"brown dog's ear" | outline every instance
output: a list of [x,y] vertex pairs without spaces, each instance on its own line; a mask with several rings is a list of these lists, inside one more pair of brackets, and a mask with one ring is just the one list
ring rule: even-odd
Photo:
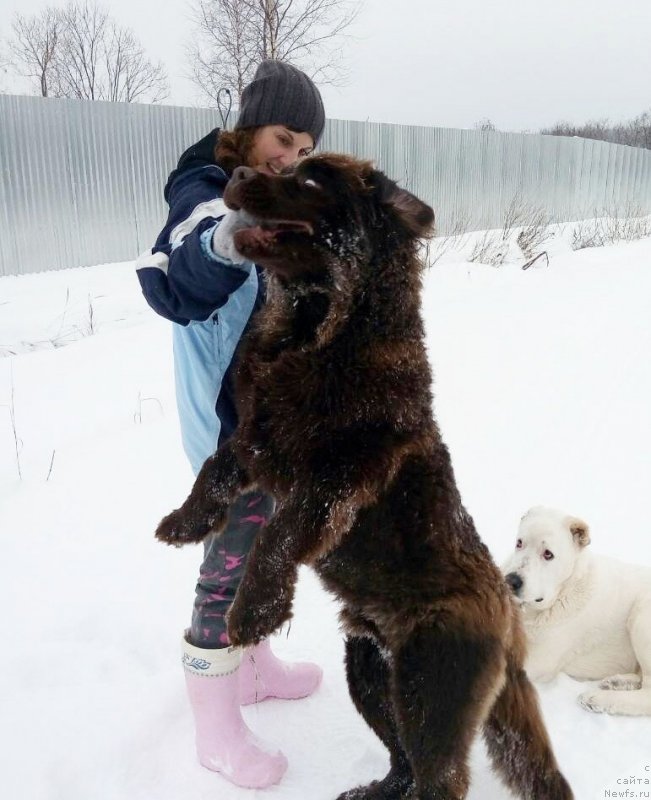
[[433,235],[434,229],[435,214],[432,208],[405,189],[398,187],[396,183],[390,180],[383,174],[376,171],[373,177],[377,182],[380,193],[380,199],[383,204],[391,206],[408,230],[417,237],[427,237]]
[[590,537],[589,526],[585,522],[578,518],[573,517],[569,517],[567,521],[574,540],[578,546],[582,548],[587,546],[591,541]]
[[391,199],[391,203],[397,211],[408,229],[418,237],[427,237],[433,234],[435,215],[431,207],[420,200],[414,195],[407,191],[396,187],[397,190]]

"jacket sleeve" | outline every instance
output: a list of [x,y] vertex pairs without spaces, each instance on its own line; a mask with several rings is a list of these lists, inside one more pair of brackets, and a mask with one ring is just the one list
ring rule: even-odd
[[176,170],[172,171],[165,190],[165,196],[169,204],[169,216],[152,249],[142,254],[136,263],[137,274],[146,300],[157,313],[179,324],[186,325],[193,320],[207,320],[217,308],[224,305],[232,294],[245,282],[252,267],[252,262],[237,264],[216,256],[211,248],[212,234],[227,210],[222,197],[228,177],[212,160],[212,148],[207,146],[207,140],[215,135],[214,131],[183,154]]

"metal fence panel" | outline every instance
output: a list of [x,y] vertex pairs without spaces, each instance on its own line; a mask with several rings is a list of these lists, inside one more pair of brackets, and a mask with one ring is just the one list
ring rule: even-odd
[[[221,122],[218,110],[0,95],[0,225],[0,276],[133,259],[152,244],[167,215],[161,189],[183,150]],[[320,149],[348,153],[373,160],[380,169],[435,207],[439,234],[450,233],[463,226],[471,230],[500,227],[513,201],[545,209],[552,221],[565,221],[630,207],[647,213],[651,212],[651,151],[577,138],[328,120]]]

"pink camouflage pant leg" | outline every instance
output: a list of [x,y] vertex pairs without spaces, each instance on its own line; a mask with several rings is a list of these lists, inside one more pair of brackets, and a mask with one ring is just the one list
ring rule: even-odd
[[273,512],[274,504],[271,496],[256,492],[240,496],[231,507],[226,529],[220,537],[210,537],[204,544],[204,559],[197,584],[190,634],[190,643],[203,648],[220,648],[229,644],[226,632],[225,615],[234,599],[238,587],[243,577],[249,551],[257,534],[266,523]]

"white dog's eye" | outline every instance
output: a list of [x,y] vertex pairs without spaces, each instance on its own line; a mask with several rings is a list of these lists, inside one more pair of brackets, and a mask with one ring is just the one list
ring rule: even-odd
[[554,555],[550,550],[546,549],[543,553],[543,558],[548,561],[554,559]]
[[521,539],[518,539],[516,543],[516,549],[521,549],[523,545],[523,543]]

